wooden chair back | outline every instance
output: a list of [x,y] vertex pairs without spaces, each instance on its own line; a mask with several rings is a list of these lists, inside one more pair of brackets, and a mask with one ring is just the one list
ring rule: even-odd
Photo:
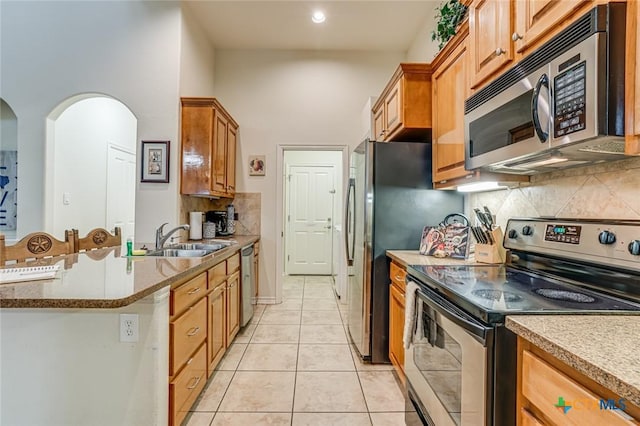
[[36,232],[29,234],[13,245],[7,246],[5,242],[5,235],[0,234],[0,265],[6,265],[7,261],[23,262],[29,259],[39,259],[47,257],[52,257],[74,253],[74,248],[73,235],[71,231],[65,231],[65,241],[59,240],[47,233],[43,232]]
[[91,230],[84,238],[79,238],[78,232],[77,228],[72,230],[73,236],[74,248],[76,252],[85,251],[107,247],[120,246],[122,241],[121,236],[121,231],[120,227],[115,227],[114,234],[108,233],[110,232],[103,228],[98,228]]

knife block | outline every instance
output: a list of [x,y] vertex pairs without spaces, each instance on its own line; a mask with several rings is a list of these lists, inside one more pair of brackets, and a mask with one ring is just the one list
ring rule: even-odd
[[506,251],[502,244],[503,237],[503,233],[500,227],[496,227],[491,233],[495,244],[483,244],[477,243],[475,246],[475,260],[480,263],[497,264],[501,264],[506,262]]

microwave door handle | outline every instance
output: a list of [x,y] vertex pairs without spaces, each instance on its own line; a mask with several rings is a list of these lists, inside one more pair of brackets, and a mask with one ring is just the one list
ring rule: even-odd
[[540,124],[540,120],[538,112],[538,107],[541,87],[544,86],[549,90],[549,80],[547,75],[543,74],[539,79],[536,85],[532,95],[532,103],[531,107],[532,111],[532,119],[535,131],[542,144],[548,140],[549,134],[542,129]]

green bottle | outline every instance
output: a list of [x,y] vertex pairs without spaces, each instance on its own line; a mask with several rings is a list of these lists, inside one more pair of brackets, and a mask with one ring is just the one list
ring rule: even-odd
[[132,256],[133,244],[132,238],[130,237],[128,237],[126,242],[127,250],[127,257]]

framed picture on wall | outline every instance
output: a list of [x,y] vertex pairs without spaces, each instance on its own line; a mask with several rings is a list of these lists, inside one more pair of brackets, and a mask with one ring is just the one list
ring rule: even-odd
[[142,141],[142,169],[141,182],[169,183],[169,147],[170,141]]
[[249,176],[265,176],[266,161],[264,155],[249,155]]

